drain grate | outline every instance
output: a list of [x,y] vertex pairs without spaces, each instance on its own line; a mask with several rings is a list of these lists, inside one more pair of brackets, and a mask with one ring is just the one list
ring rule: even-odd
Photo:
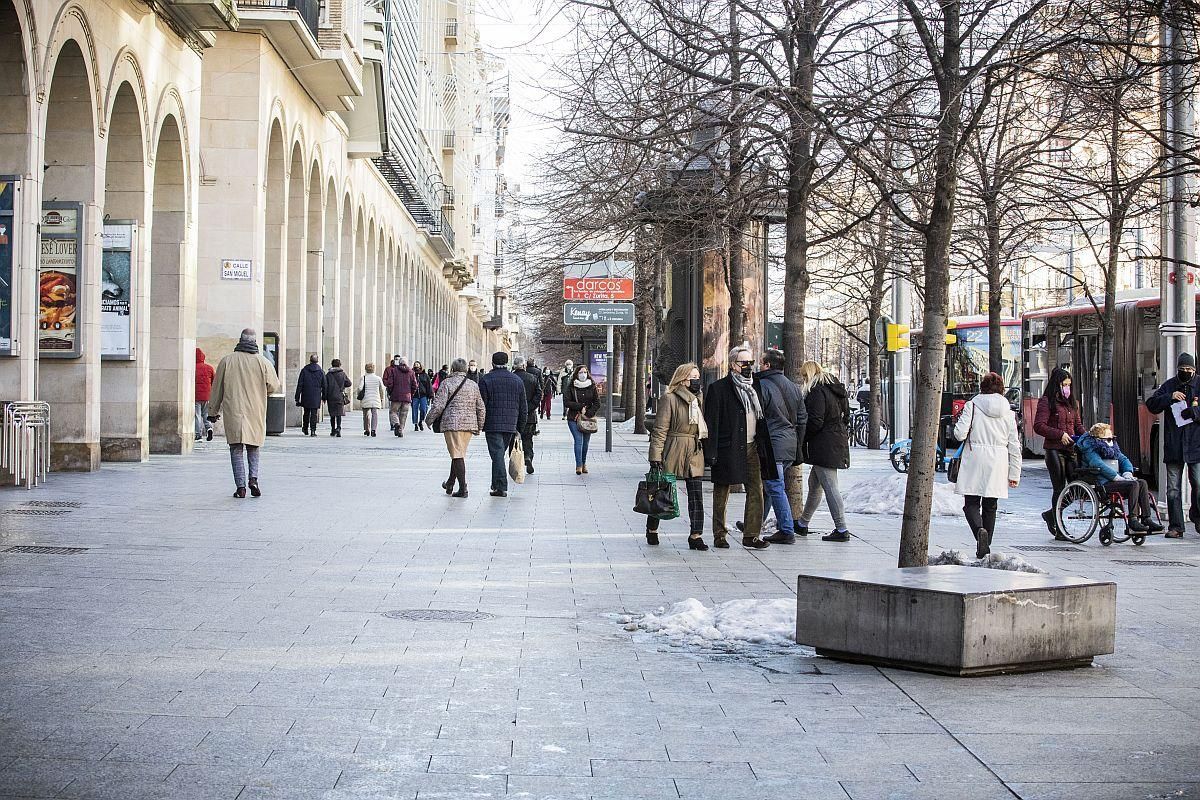
[[9,553],[35,554],[52,555],[72,555],[87,552],[89,548],[75,547],[30,546],[15,546],[4,549],[4,552]]
[[65,508],[72,509],[83,508],[83,502],[73,501],[33,500],[25,502],[24,507],[29,508]]
[[1194,567],[1197,565],[1189,562],[1171,561],[1156,561],[1134,560],[1114,560],[1115,563],[1132,566],[1161,567]]
[[393,619],[412,621],[474,622],[495,619],[495,615],[485,612],[442,609],[406,609],[400,610],[383,612],[383,616]]
[[1065,546],[1041,545],[1030,545],[1026,546],[1013,546],[1013,549],[1028,552],[1082,552],[1081,548]]
[[71,513],[71,510],[61,509],[39,508],[12,508],[4,511],[3,514],[7,515],[24,516],[61,516]]

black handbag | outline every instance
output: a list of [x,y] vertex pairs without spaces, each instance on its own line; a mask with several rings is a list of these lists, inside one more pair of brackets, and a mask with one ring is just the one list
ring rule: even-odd
[[449,409],[455,398],[465,384],[467,379],[464,379],[451,395],[448,399],[446,404],[438,415],[430,424],[434,433],[442,433],[441,423],[445,413]]
[[356,394],[357,400],[361,402],[365,397],[365,376],[360,387]]
[[652,469],[639,484],[636,492],[634,511],[662,520],[670,520],[679,516],[679,508],[675,477],[673,474]]

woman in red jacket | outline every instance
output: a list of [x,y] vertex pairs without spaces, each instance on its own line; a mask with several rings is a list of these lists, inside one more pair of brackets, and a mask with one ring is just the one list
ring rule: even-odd
[[211,394],[211,389],[215,372],[213,367],[206,363],[204,351],[197,347],[195,351],[196,359],[195,382],[195,440],[200,441],[205,435],[210,442],[213,437],[213,424],[207,420],[207,407]]
[[1038,402],[1034,425],[1035,433],[1044,437],[1045,458],[1053,489],[1051,509],[1041,514],[1048,528],[1056,539],[1064,539],[1056,528],[1053,509],[1058,497],[1068,480],[1070,463],[1073,458],[1073,438],[1086,434],[1086,430],[1082,423],[1078,399],[1072,395],[1072,379],[1070,373],[1062,367],[1057,367],[1052,372],[1045,392]]

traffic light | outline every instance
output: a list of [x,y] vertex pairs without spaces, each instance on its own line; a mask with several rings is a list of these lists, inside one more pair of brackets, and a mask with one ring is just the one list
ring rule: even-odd
[[958,324],[956,320],[951,319],[947,321],[946,327],[945,344],[948,346],[957,344],[957,337],[954,332],[956,329]]
[[907,325],[890,323],[886,325],[886,348],[888,352],[895,352],[909,347],[909,340],[908,335],[911,328]]

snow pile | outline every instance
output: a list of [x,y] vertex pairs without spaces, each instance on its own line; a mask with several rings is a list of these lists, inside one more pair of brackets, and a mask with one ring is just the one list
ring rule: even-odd
[[796,603],[794,599],[760,600],[735,600],[719,603],[710,608],[693,597],[642,616],[628,616],[621,619],[626,630],[654,633],[664,636],[676,644],[727,647],[750,644],[776,646],[794,645],[796,622]]
[[969,559],[957,550],[949,550],[941,553],[928,561],[930,566],[945,565],[954,565],[1039,574],[1048,574],[1044,571],[1016,555],[993,552],[981,559]]
[[[900,515],[903,510],[907,478],[901,474],[865,480],[846,486],[842,491],[845,511],[849,513],[889,515]],[[962,514],[963,500],[949,483],[935,482],[933,486],[932,516],[956,516]]]

